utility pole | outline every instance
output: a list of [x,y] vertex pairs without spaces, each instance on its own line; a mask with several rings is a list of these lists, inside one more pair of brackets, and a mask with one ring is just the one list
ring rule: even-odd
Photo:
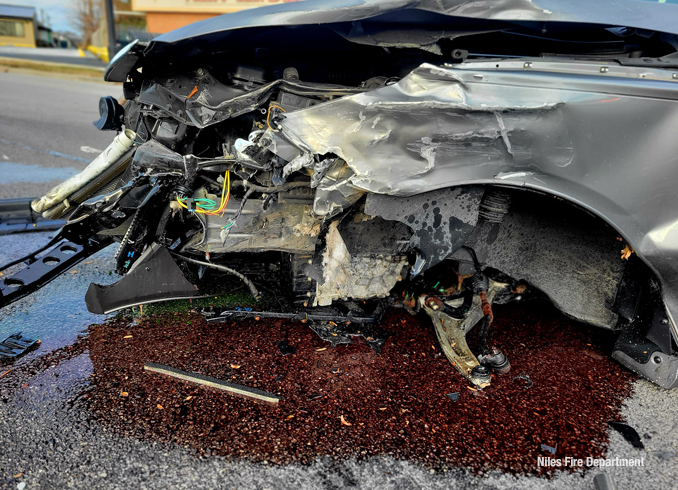
[[106,17],[108,40],[108,48],[109,60],[112,60],[115,55],[117,51],[117,47],[116,32],[114,12],[113,0],[104,0],[105,4]]

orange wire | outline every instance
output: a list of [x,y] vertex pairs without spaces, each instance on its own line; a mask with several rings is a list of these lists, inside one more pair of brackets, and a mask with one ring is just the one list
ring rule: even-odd
[[281,110],[283,112],[287,112],[283,108],[277,105],[270,105],[268,109],[268,111],[266,121],[267,125],[271,130],[276,131],[275,129],[271,127],[270,122],[270,117],[271,109],[273,108],[277,108]]

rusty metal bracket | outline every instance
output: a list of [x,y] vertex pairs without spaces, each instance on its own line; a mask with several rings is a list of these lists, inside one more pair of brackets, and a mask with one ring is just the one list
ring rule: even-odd
[[451,363],[459,372],[463,376],[476,386],[483,388],[491,384],[485,379],[479,379],[472,375],[473,368],[480,365],[478,361],[469,348],[466,341],[465,333],[462,327],[463,320],[454,319],[443,311],[442,301],[437,298],[422,296],[420,299],[422,307],[432,320],[435,328],[436,334],[443,352]]
[[[481,388],[489,386],[490,381],[488,376],[479,376],[475,368],[481,364],[469,348],[466,339],[466,334],[484,317],[483,304],[479,294],[475,296],[470,309],[463,319],[456,319],[445,313],[445,305],[454,307],[459,305],[445,303],[437,297],[422,295],[419,299],[420,306],[432,319],[441,348],[448,359],[459,372],[463,376],[475,385]],[[496,282],[490,279],[488,289],[485,295],[487,304],[491,304],[497,293],[509,288],[508,284]]]

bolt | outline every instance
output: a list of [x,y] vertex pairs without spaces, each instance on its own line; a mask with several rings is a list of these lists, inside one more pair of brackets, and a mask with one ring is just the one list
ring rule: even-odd
[[656,364],[660,364],[662,362],[662,358],[659,356],[655,356],[653,359],[653,360]]
[[607,73],[609,70],[609,68],[607,67],[601,67],[600,70],[601,73]]
[[523,66],[524,66],[525,69],[528,69],[532,67],[532,62],[525,62]]
[[668,320],[669,319],[662,319],[661,322],[663,325],[667,325],[669,323]]
[[678,73],[673,73],[672,76],[673,79],[678,79]]
[[308,292],[306,293],[307,297],[311,297],[312,293],[310,292]]

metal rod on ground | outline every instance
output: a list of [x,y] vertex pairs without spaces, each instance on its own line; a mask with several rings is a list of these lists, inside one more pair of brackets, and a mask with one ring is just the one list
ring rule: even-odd
[[206,319],[207,323],[218,323],[233,318],[265,318],[286,319],[302,321],[321,322],[328,322],[332,321],[336,322],[367,323],[375,323],[378,319],[374,317],[355,317],[350,314],[345,316],[335,315],[310,314],[303,312],[298,313],[280,312],[251,311],[245,310],[218,310],[203,308],[202,313]]
[[162,374],[179,379],[222,390],[233,394],[252,399],[269,404],[277,404],[280,398],[274,394],[258,389],[232,383],[208,376],[197,373],[186,372],[169,366],[149,362],[144,365],[144,370]]

